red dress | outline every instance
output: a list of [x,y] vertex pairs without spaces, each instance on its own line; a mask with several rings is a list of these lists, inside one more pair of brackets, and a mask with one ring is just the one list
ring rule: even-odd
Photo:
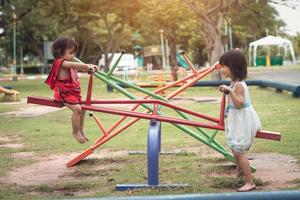
[[61,65],[64,60],[62,59],[55,59],[51,67],[50,72],[47,79],[46,79],[45,83],[49,85],[50,89],[54,90],[54,99],[62,103],[75,104],[80,104],[81,102],[81,96],[80,83],[77,70],[78,69],[74,68],[68,69],[69,73],[69,79],[62,80],[58,80],[58,73]]

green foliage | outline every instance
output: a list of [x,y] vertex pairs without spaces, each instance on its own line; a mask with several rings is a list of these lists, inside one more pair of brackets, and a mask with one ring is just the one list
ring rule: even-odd
[[[159,44],[160,40],[160,29],[163,29],[166,37],[169,41],[171,49],[171,58],[174,58],[174,54],[177,44],[186,51],[195,56],[196,63],[203,64],[205,60],[209,57],[210,51],[207,45],[209,41],[207,37],[202,36],[199,28],[203,26],[208,26],[205,22],[180,0],[168,0],[164,1],[152,0],[147,1],[137,0],[123,0],[119,1],[103,0],[55,0],[51,1],[35,0],[31,1],[25,0],[11,0],[10,3],[15,6],[15,11],[17,18],[17,53],[22,46],[25,55],[43,60],[43,41],[54,41],[58,36],[67,36],[74,37],[80,45],[78,55],[83,61],[96,63],[101,54],[105,54],[118,51],[123,48],[130,52],[134,45],[138,44],[143,46],[148,45]],[[235,4],[213,15],[211,19],[216,22],[220,13],[225,16],[226,21],[231,16],[232,22],[234,47],[246,48],[248,43],[258,37],[262,36],[268,27],[270,34],[284,25],[281,20],[276,19],[276,11],[265,1],[256,1],[246,0]],[[0,46],[4,51],[0,53],[5,56],[1,62],[5,64],[11,63],[12,41],[12,34],[13,28],[11,20],[13,12],[8,3],[4,6],[5,13],[6,35],[0,41]],[[204,14],[220,1],[209,1],[209,3],[201,1],[197,1],[201,7]],[[134,33],[139,33],[142,37],[136,38],[132,37]],[[221,36],[224,38],[224,32]],[[226,38],[222,40],[225,43]]]
[[241,6],[235,4],[229,11],[226,16],[227,23],[232,25],[233,33],[233,47],[235,47],[247,49],[249,43],[253,41],[266,35],[266,30],[268,30],[270,35],[276,35],[278,32],[281,36],[284,33],[280,31],[280,28],[285,26],[284,22],[280,19],[278,19],[278,14],[275,8],[270,5],[267,1],[259,1],[259,3],[249,0],[245,0]]

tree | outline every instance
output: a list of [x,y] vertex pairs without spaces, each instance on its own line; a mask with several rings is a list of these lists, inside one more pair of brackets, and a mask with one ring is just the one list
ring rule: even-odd
[[[15,5],[18,19],[17,24],[17,38],[18,46],[22,45],[24,50],[28,53],[38,55],[43,61],[43,41],[52,41],[61,36],[65,36],[74,37],[79,44],[78,57],[89,62],[97,63],[101,53],[106,53],[116,51],[120,46],[127,35],[122,31],[130,29],[128,25],[138,11],[139,7],[138,0],[120,1],[98,0],[100,1],[86,0],[61,0],[45,1],[41,0],[23,1],[12,0],[11,3]],[[9,37],[4,41],[8,44],[11,42]],[[7,31],[13,31],[9,27]],[[11,47],[7,44],[7,50]]]
[[[163,30],[164,37],[168,40],[168,44],[170,49],[170,63],[172,68],[175,68],[177,65],[176,53],[178,44],[187,48],[188,40],[192,36],[191,31],[195,28],[196,24],[195,17],[191,14],[187,8],[181,6],[181,2],[178,0],[167,0],[163,1],[151,0],[141,2],[143,6],[139,14],[140,17],[139,24],[135,26],[140,30],[141,34],[146,38],[150,40],[144,43],[148,44],[159,43],[160,34],[160,30]],[[172,78],[176,81],[176,76]]]
[[[263,6],[264,8],[269,7],[266,0],[255,1],[251,0],[239,1],[241,0],[207,0],[203,1],[195,0],[182,0],[187,6],[193,10],[201,22],[200,28],[200,32],[205,40],[206,47],[208,52],[208,56],[210,64],[217,62],[220,57],[224,52],[224,48],[222,42],[222,29],[225,17],[230,17],[236,19],[240,24],[244,23],[247,27],[246,21],[241,20],[240,16],[246,14],[247,18],[253,20],[246,20],[250,23],[254,21],[261,16],[249,18],[249,13],[253,12],[258,14],[257,9],[261,8],[258,6]],[[215,70],[212,75],[212,79],[217,80],[221,80],[221,74],[219,70]],[[273,16],[274,13],[275,15],[274,8],[269,16]],[[255,7],[256,9],[251,10],[247,9],[250,7]],[[257,27],[250,26],[254,31]],[[230,11],[234,15],[230,16]],[[261,20],[265,22],[268,20]],[[260,15],[264,17],[264,14]]]
[[[224,49],[221,38],[221,30],[223,23],[225,13],[228,7],[232,6],[238,0],[207,0],[203,1],[191,0],[183,0],[183,2],[187,4],[195,13],[202,22],[200,26],[200,32],[204,37],[206,39],[205,42],[208,53],[209,63],[212,64],[216,62],[224,52]],[[215,70],[211,77],[215,80],[221,80],[221,75],[220,70]]]
[[[284,33],[280,31],[280,27],[282,27],[285,25],[282,20],[281,20],[276,17],[278,14],[276,10],[269,4],[265,0],[265,2],[256,3],[252,4],[251,1],[249,4],[235,5],[232,6],[225,16],[225,23],[227,22],[228,26],[232,27],[233,33],[232,31],[233,48],[238,48],[242,50],[245,55],[247,55],[249,43],[258,39],[266,36],[267,32],[272,35],[283,35]],[[224,42],[226,44],[226,37]],[[246,3],[246,1],[243,2]]]
[[114,53],[119,49],[123,41],[128,39],[129,36],[123,31],[129,29],[129,24],[134,22],[135,14],[140,9],[138,0],[122,0],[118,1],[102,0],[95,1],[91,0],[75,0],[71,1],[67,0],[58,1],[54,4],[51,2],[47,2],[52,9],[47,8],[49,17],[54,12],[58,14],[51,19],[55,20],[56,24],[65,27],[63,34],[74,36],[80,45],[79,58],[84,57],[88,58],[92,57],[92,62],[96,64],[101,54],[104,54],[106,62],[104,67],[104,71],[108,71],[109,62],[108,53]]
[[108,53],[114,53],[119,49],[123,39],[128,40],[132,32],[130,30],[130,24],[134,23],[136,15],[135,14],[139,11],[140,7],[139,1],[135,0],[127,0],[117,1],[103,0],[98,2],[102,3],[93,11],[100,17],[96,23],[97,27],[99,27],[99,31],[95,31],[95,35],[98,37],[98,41],[96,43],[99,47],[103,53],[105,57],[105,66],[104,70],[108,72],[108,66],[111,61],[108,57]]

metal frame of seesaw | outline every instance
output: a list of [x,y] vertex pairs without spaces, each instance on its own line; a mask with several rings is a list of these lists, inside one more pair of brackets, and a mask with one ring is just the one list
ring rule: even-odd
[[[93,111],[92,115],[103,135],[90,147],[66,164],[68,167],[72,167],[81,160],[93,153],[94,150],[114,137],[136,122],[140,119],[144,119],[157,120],[163,122],[168,122],[222,154],[228,161],[235,162],[234,157],[222,146],[214,139],[218,130],[224,130],[224,117],[225,97],[223,96],[221,104],[220,115],[218,119],[210,116],[205,115],[168,103],[168,100],[174,97],[220,66],[216,65],[199,70],[194,67],[187,57],[183,54],[184,59],[189,63],[193,73],[175,82],[169,83],[153,92],[147,90],[113,76],[112,73],[123,55],[123,52],[114,65],[108,73],[100,72],[95,73],[94,75],[105,83],[111,86],[132,100],[91,100],[93,81],[93,75],[90,76],[86,100],[82,104],[82,109]],[[95,114],[94,111],[107,113],[124,116],[107,130]],[[62,107],[63,105],[48,98],[32,97],[28,97],[28,103],[32,103],[50,106]],[[117,109],[113,109],[104,107],[94,106],[96,104],[121,104],[134,104],[130,111]],[[280,140],[280,134],[275,132],[265,131],[259,131],[255,137],[276,140]],[[175,110],[183,119],[166,116],[161,110],[162,107],[167,107]],[[115,82],[143,93],[147,95],[140,99],[117,84]],[[178,85],[181,84],[180,88],[165,97],[156,94]],[[192,115],[199,118],[209,121],[209,123],[206,123],[192,120],[188,115]],[[117,129],[127,117],[133,117],[133,119]],[[141,106],[147,109],[145,112],[140,112],[134,111]],[[204,128],[215,130],[210,133],[202,128]],[[188,127],[186,126],[192,126],[196,128],[196,131]],[[252,170],[256,169],[252,166]],[[148,99],[151,97],[155,99]]]

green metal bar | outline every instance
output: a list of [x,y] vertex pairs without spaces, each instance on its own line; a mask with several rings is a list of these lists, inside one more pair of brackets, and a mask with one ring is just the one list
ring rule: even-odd
[[[127,87],[131,88],[148,95],[160,100],[168,102],[166,99],[150,91],[139,87],[123,80],[118,78],[114,76],[112,76],[108,77],[112,80],[117,82],[121,84],[126,86]],[[104,76],[106,76],[107,77],[105,73],[103,72],[98,72],[94,74],[98,74]]]
[[[219,148],[218,145],[219,145],[215,140],[213,144],[212,144],[207,141],[206,138],[204,138],[189,128],[183,125],[177,125],[179,124],[170,123],[173,125],[196,139],[197,139],[208,146],[212,148],[223,155],[227,160],[232,162],[235,163],[235,160],[233,156],[223,148]],[[105,73],[101,72],[97,72],[96,74],[95,72],[95,76],[101,80],[115,88],[115,89],[119,91],[126,96],[132,99],[136,99],[136,97],[135,96],[131,94],[123,88],[111,81],[106,79]],[[133,85],[117,78],[111,75],[111,79],[116,81],[117,82],[122,82],[122,84],[126,84],[127,87],[135,86],[133,87],[136,88],[136,86]],[[152,111],[152,108],[147,105],[141,104],[144,107],[150,111]],[[147,90],[146,89],[145,93],[153,97],[153,93]],[[154,96],[156,96],[160,99],[166,101],[168,101],[167,100],[160,96],[155,94]],[[137,87],[138,91],[143,92],[144,89],[143,89]],[[159,114],[164,115],[165,115],[162,111],[158,111]]]
[[[135,96],[131,94],[126,90],[115,83],[112,81],[115,81],[125,85],[126,86],[153,97],[160,100],[168,102],[168,100],[154,93],[139,87],[127,82],[117,78],[118,77],[111,76],[112,72],[115,69],[111,68],[111,72],[109,75],[103,72],[98,72],[94,73],[95,76],[104,82],[108,84],[123,94],[131,99],[137,99],[136,96]],[[232,162],[234,163],[236,162],[234,157],[219,144],[214,140],[213,141],[213,143],[206,140],[206,139],[211,137],[204,130],[199,127],[195,128],[202,133],[206,138],[204,138],[189,128],[183,125],[177,125],[179,124],[170,123],[179,129],[185,132],[196,139],[197,139],[208,146],[212,148],[223,155],[227,160]],[[190,119],[187,115],[179,111],[176,111],[177,113],[186,119]],[[145,104],[141,104],[143,107],[150,111],[154,110],[149,106],[150,105]],[[252,171],[256,171],[256,168],[252,166],[250,166]],[[159,115],[165,115],[164,113],[158,110]],[[114,64],[117,65],[120,59],[118,59],[118,61]],[[213,133],[213,139],[215,136]],[[79,59],[74,58],[78,61]],[[112,80],[107,80],[110,79]]]
[[[101,80],[107,84],[108,84],[126,96],[131,99],[137,99],[137,97],[131,94],[126,90],[120,86],[116,84],[112,81],[108,79],[106,79],[106,77],[102,75],[100,74],[102,73],[95,73],[94,75]],[[150,105],[145,104],[141,104],[142,106],[150,111],[153,109],[149,106]]]
[[[188,133],[188,134],[204,143],[213,148],[225,156],[226,155],[229,153],[222,151],[224,150],[219,149],[212,145],[207,142],[206,139],[202,137],[198,134],[193,131],[187,127],[182,125],[174,124],[172,123],[174,126]],[[95,76],[116,89],[117,90],[126,96],[132,99],[136,99],[136,97],[128,92],[128,91],[111,81],[106,79],[105,77],[105,73],[101,72],[97,72],[99,73],[95,73]],[[144,104],[140,104],[144,107],[150,111],[154,110],[149,106]],[[126,84],[126,86],[131,87],[132,84],[125,82],[122,80],[123,83],[121,84]],[[118,78],[111,76],[112,80],[120,81],[118,79]],[[149,95],[151,95],[152,97],[152,92],[151,92],[147,90],[145,92]],[[161,99],[165,101],[167,101],[167,100],[160,96],[156,95],[153,96],[158,96]],[[159,111],[158,112],[159,114],[164,115],[165,115],[163,112]],[[137,87],[138,90],[142,92],[143,89]]]
[[[160,100],[167,102],[169,102],[168,99],[165,98],[152,92],[127,82],[114,76],[111,76],[110,78],[115,81],[118,82],[123,85],[129,88],[131,88],[148,95]],[[195,127],[198,131],[202,133],[207,139],[210,138],[210,135],[203,129],[199,127]],[[184,113],[180,111],[176,110],[176,111],[179,115],[185,119],[187,119],[191,120],[191,118],[187,115]],[[222,149],[225,150],[225,148],[221,145],[215,141],[214,141],[217,146]],[[105,73],[103,72],[98,72],[96,73],[103,75],[101,76],[105,76]],[[117,87],[121,88],[120,86]]]
[[124,49],[123,51],[122,49],[121,54],[116,61],[112,67],[108,72],[106,75],[107,78],[111,78],[110,77],[117,66],[120,61],[122,57],[125,53]]
[[217,134],[218,130],[215,130],[210,137],[208,141],[208,143],[209,143],[213,142],[215,137]]

